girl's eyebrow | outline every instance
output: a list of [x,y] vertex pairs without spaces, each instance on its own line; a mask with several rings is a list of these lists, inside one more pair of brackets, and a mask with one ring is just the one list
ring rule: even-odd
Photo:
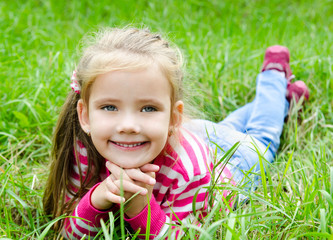
[[[122,101],[116,98],[108,97],[101,97],[103,98],[99,98],[92,101],[93,104],[97,105],[105,103],[118,103]],[[154,98],[149,97],[145,98],[139,98],[137,101],[141,104],[147,104],[147,103],[159,105],[163,105],[164,103],[163,101],[157,98]]]
[[143,103],[152,103],[159,104],[163,104],[163,101],[157,98],[142,98],[138,100],[138,102]]
[[92,103],[97,104],[99,104],[107,102],[114,102],[112,103],[116,102],[120,102],[120,100],[116,98],[109,97],[106,97],[102,98],[98,98],[92,101]]
[[158,98],[143,98],[138,100],[138,103],[144,105],[151,105],[156,107],[163,108],[165,107],[165,102],[162,100]]

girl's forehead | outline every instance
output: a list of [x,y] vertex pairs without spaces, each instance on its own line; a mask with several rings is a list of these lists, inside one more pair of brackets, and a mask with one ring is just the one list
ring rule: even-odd
[[171,85],[167,78],[161,70],[155,66],[151,66],[153,67],[143,69],[131,70],[125,70],[111,71],[97,76],[94,82],[91,87],[91,95],[100,94],[107,94],[112,93],[117,95],[121,92],[126,95],[131,94],[147,94],[153,91],[162,95],[169,95],[171,98]]
[[[86,101],[89,102],[90,97],[96,87],[96,83],[101,79],[107,78],[115,84],[126,84],[130,87],[137,87],[136,84],[143,84],[143,80],[146,84],[148,82],[152,85],[158,83],[166,88],[169,94],[169,96],[172,100],[174,92],[172,81],[168,75],[168,71],[162,66],[157,62],[149,61],[138,64],[131,64],[118,67],[114,65],[112,66],[105,67],[103,71],[95,76],[86,87],[85,96],[83,96]],[[128,79],[133,79],[137,81],[128,81]],[[147,89],[151,88],[148,83]],[[105,86],[106,90],[108,88]]]
[[169,84],[169,78],[165,70],[155,63],[151,63],[149,64],[145,64],[125,67],[123,68],[109,68],[111,69],[106,68],[104,73],[97,75],[94,79],[92,84],[93,84],[99,79],[107,77],[108,78],[112,80],[121,80],[126,82],[127,78],[125,76],[129,76],[133,77],[138,76],[138,80],[140,80],[140,76],[145,75],[146,75],[147,80],[155,81],[154,80],[154,79],[159,78],[166,80]]

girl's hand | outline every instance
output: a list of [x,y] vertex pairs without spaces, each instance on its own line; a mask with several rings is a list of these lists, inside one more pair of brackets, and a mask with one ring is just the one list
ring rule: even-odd
[[[126,169],[124,170],[111,162],[107,162],[106,166],[111,171],[111,175],[103,181],[100,185],[96,187],[91,196],[91,204],[96,208],[100,210],[105,210],[110,208],[114,202],[119,204],[130,198],[132,195],[138,192],[147,199],[147,193],[151,196],[152,189],[155,182],[154,175],[149,175],[149,172],[156,172],[160,169],[158,166],[151,164],[147,164],[143,166],[139,169]],[[122,198],[120,188],[121,190],[121,178],[123,179],[122,182],[124,195]],[[130,179],[133,178],[134,180]]]
[[156,182],[155,178],[155,174],[159,169],[158,165],[150,164],[146,164],[139,168],[135,169],[122,169],[116,165],[112,163],[108,163],[107,166],[111,173],[110,177],[118,189],[120,195],[121,183],[120,179],[124,179],[122,181],[124,196],[127,200],[131,198],[135,192],[133,191],[134,187],[140,187],[145,189],[129,201],[126,205],[125,212],[127,216],[131,218],[139,214],[147,205],[152,194],[153,188]]
[[140,186],[145,187],[148,191],[148,192],[145,196],[141,195],[138,195],[133,198],[126,206],[126,212],[125,210],[126,215],[130,218],[132,218],[136,216],[146,207],[150,200],[152,195],[153,189],[154,186],[156,182],[155,178],[155,174],[159,169],[160,168],[156,165],[150,164],[149,166],[148,164],[141,167],[140,170],[147,175],[151,177],[154,181],[150,180],[150,184],[144,184],[140,182],[135,182]]

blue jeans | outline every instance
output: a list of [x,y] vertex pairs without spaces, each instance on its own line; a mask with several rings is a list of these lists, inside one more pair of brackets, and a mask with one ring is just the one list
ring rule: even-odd
[[[287,80],[278,72],[273,70],[269,70],[261,73],[257,76],[256,93],[255,99],[251,102],[233,112],[221,122],[215,123],[205,120],[192,120],[184,124],[184,127],[194,132],[204,139],[208,145],[217,150],[220,155],[224,152],[216,148],[216,144],[225,151],[229,150],[236,142],[240,141],[240,146],[228,163],[227,166],[233,175],[233,180],[237,183],[241,183],[244,179],[245,174],[251,176],[251,188],[255,188],[259,183],[259,175],[255,173],[260,172],[259,158],[257,150],[259,150],[263,160],[272,163],[280,143],[280,138],[283,128],[284,120],[288,112],[289,104],[285,97],[286,93]],[[252,172],[256,174],[246,174],[253,166]]]

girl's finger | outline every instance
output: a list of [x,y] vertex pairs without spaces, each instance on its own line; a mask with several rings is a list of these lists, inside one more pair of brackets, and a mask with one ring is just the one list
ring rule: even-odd
[[114,178],[116,177],[112,174],[111,173],[109,177],[112,181],[116,181],[117,179],[118,178]]
[[110,192],[117,195],[120,195],[120,191],[121,192],[119,188],[114,184],[114,180],[113,180],[110,175],[106,180],[106,186],[109,191]]
[[121,179],[122,177],[122,179],[131,181],[130,177],[128,177],[125,171],[120,167],[115,164],[111,163],[113,162],[107,161],[106,163],[106,167],[107,167],[111,174],[112,175],[117,179]]
[[107,192],[106,195],[107,200],[113,203],[115,203],[120,204],[125,202],[125,198],[117,195],[110,192]]
[[146,164],[141,168],[146,171],[151,169],[151,172],[142,172],[142,170],[138,168],[136,169],[123,169],[116,165],[111,162],[107,161],[106,166],[108,168],[111,173],[110,177],[111,177],[113,181],[122,179],[130,182],[134,183],[134,181],[140,182],[144,184],[147,184],[152,186],[156,184],[155,175],[155,171],[156,171],[160,170],[158,166],[153,164]]
[[134,194],[139,192],[141,196],[142,195],[146,195],[148,191],[147,189],[136,184],[132,182],[126,181],[117,180],[113,182],[118,189],[120,190],[122,187],[124,192],[125,192]]
[[143,172],[158,172],[160,168],[158,165],[152,164],[148,163],[150,164],[146,164],[140,167],[140,170]]
[[[109,195],[110,197],[112,196],[113,198],[111,199],[115,200],[117,195],[118,196],[122,198],[118,198],[117,203],[121,203],[119,202],[120,200],[118,199],[128,199],[134,194],[132,193],[127,191],[127,189],[123,187],[123,194],[122,192],[121,194],[121,185],[119,185],[119,187],[113,182],[118,180],[111,179],[114,178],[110,175],[106,180],[106,186],[107,190],[113,195]],[[141,192],[141,195],[146,195],[147,191],[146,192],[144,188],[143,190],[139,190],[136,192]],[[118,181],[120,181],[119,179]],[[122,185],[123,186],[123,183]]]
[[139,169],[125,169],[126,174],[133,180],[150,185],[154,185],[156,182],[155,177],[155,173],[145,173],[143,172]]

